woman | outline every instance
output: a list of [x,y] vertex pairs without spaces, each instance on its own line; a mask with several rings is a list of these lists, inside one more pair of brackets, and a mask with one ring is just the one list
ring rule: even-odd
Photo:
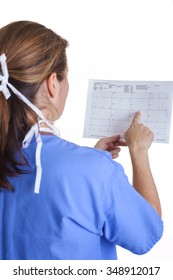
[[0,29],[0,190],[0,259],[117,259],[116,244],[136,254],[143,254],[149,251],[162,236],[163,227],[161,217],[161,209],[157,190],[150,169],[148,155],[148,150],[153,139],[153,134],[148,128],[139,123],[140,113],[136,113],[131,125],[125,134],[125,140],[130,152],[133,171],[133,187],[129,182],[121,165],[111,159],[117,157],[120,150],[119,146],[123,145],[119,135],[99,140],[95,148],[81,147],[60,138],[57,130],[53,124],[62,114],[68,92],[67,65],[66,53],[67,41],[56,34],[51,30],[35,22],[21,21],[11,23]]

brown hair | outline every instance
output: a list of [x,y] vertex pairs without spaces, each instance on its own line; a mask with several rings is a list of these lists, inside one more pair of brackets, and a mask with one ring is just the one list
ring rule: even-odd
[[[5,53],[7,59],[7,63],[9,75],[9,82],[27,98],[34,104],[36,94],[40,85],[52,72],[56,72],[58,80],[62,80],[67,67],[66,48],[68,44],[67,41],[49,29],[39,23],[28,21],[17,21],[9,24],[0,29],[0,55]],[[0,92],[0,188],[10,189],[13,190],[13,188],[8,180],[8,177],[13,177],[22,173],[20,166],[25,165],[26,162],[20,151],[22,143],[24,137],[31,127],[32,125],[30,116],[37,121],[37,116],[28,106],[13,93],[10,90],[11,94],[9,99],[5,99],[4,95]],[[20,160],[15,157],[17,151],[21,155]],[[1,65],[0,67],[0,72],[2,72]]]

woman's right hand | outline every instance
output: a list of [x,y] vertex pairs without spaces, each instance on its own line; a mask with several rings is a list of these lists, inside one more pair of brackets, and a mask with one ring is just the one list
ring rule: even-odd
[[125,132],[124,136],[126,143],[129,148],[130,151],[145,150],[147,151],[149,148],[154,138],[153,132],[147,127],[139,122],[139,121],[141,114],[140,112],[137,112],[134,117],[130,126],[126,132]]
[[139,122],[141,114],[139,111],[135,115],[131,124],[127,131],[125,132],[124,136],[126,143],[129,148],[131,158],[133,173],[133,185],[136,190],[147,200],[158,213],[161,217],[161,209],[160,202],[156,186],[151,172],[148,153],[148,150],[154,138],[153,132],[147,127]]

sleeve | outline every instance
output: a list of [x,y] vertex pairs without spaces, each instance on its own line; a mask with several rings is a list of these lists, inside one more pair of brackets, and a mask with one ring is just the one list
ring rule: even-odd
[[160,217],[153,207],[139,194],[129,182],[127,178],[121,165],[120,165],[117,170],[114,174],[109,185],[109,188],[105,197],[104,204],[104,217],[103,234],[105,238],[116,245],[118,245],[136,254],[143,254],[149,251],[161,237],[163,232],[163,223]]

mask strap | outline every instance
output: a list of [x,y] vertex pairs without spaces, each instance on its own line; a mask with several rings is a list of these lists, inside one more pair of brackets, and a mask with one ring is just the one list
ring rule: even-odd
[[5,54],[2,54],[0,57],[0,61],[2,72],[2,76],[0,72],[0,82],[1,82],[0,86],[0,90],[3,94],[6,99],[8,99],[11,95],[7,87],[8,80],[9,76],[7,67],[6,62],[6,58]]
[[5,54],[2,54],[0,57],[0,61],[3,75],[0,75],[0,80],[1,82],[0,89],[4,95],[4,96],[7,100],[11,95],[11,94],[8,88],[9,87],[15,95],[19,98],[26,104],[36,113],[39,118],[39,119],[43,120],[45,124],[51,128],[57,135],[57,130],[54,126],[54,125],[50,123],[50,121],[46,119],[40,110],[32,103],[19,91],[10,83],[8,81],[9,77]]
[[39,193],[42,174],[41,157],[42,139],[41,141],[40,130],[44,129],[39,125],[42,123],[46,124],[49,128],[49,131],[53,132],[54,134],[55,135],[59,137],[60,134],[58,129],[48,120],[47,120],[39,109],[32,103],[19,91],[8,81],[9,77],[5,54],[1,54],[3,55],[0,55],[0,61],[2,72],[2,76],[0,73],[0,90],[3,94],[6,99],[9,99],[11,95],[9,88],[10,88],[12,92],[26,104],[36,113],[39,118],[39,119],[38,123],[34,124],[28,132],[25,137],[23,141],[22,146],[23,148],[27,148],[31,142],[32,139],[35,134],[37,144],[35,158],[36,156],[36,175],[34,193]]

